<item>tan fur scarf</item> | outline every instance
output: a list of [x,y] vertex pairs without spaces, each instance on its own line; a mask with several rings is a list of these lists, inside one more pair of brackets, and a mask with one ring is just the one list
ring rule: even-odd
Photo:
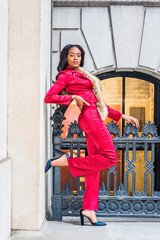
[[102,120],[105,121],[105,120],[108,115],[108,109],[104,101],[102,94],[102,88],[103,86],[100,80],[95,76],[90,73],[85,69],[81,67],[80,66],[78,71],[84,75],[92,81],[93,85],[93,90],[94,94],[96,97],[98,101],[96,104],[97,105],[97,109]]

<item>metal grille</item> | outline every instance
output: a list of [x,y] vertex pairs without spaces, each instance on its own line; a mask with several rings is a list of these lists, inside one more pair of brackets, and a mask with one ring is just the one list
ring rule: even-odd
[[[122,175],[120,183],[118,185],[118,175],[117,166],[114,166],[108,169],[107,173],[106,182],[102,182],[99,192],[99,210],[97,214],[99,216],[113,216],[140,217],[160,217],[160,192],[155,191],[155,176],[154,167],[156,150],[160,145],[160,138],[157,134],[157,130],[155,124],[150,122],[146,123],[143,127],[141,136],[140,137],[137,128],[130,124],[128,124],[124,127],[123,136],[120,136],[119,126],[113,121],[106,126],[111,134],[114,135],[113,141],[115,146],[116,151],[121,152],[122,161],[121,162]],[[62,188],[61,183],[61,168],[58,167],[53,169],[53,190],[52,203],[51,207],[53,220],[61,220],[63,216],[78,216],[82,205],[82,200],[85,189],[84,182],[81,187],[79,176],[76,181],[76,194],[73,190],[73,179],[70,174],[70,186],[68,186],[66,182]],[[73,152],[76,150],[78,158],[81,154],[81,150],[86,150],[86,140],[76,121],[70,124],[67,137],[62,139],[61,135],[63,125],[64,115],[57,109],[51,118],[54,122],[53,127],[53,148],[70,150],[70,156],[73,157]],[[144,156],[144,163],[145,169],[144,174],[143,191],[138,191],[136,188],[136,180],[137,180],[135,167],[136,159],[136,155],[138,151],[142,151]],[[112,185],[113,190],[111,192],[111,174],[112,175],[113,187]],[[77,138],[73,138],[73,134],[77,134]]]

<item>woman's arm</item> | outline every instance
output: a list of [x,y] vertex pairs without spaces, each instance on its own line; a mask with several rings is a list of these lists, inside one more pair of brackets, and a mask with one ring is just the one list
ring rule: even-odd
[[118,111],[113,109],[107,105],[108,111],[108,117],[112,119],[113,119],[113,120],[118,122],[120,118],[122,118],[128,122],[132,124],[138,128],[139,128],[139,122],[136,118],[129,116],[127,116],[123,114]]
[[136,125],[136,129],[137,128],[141,127],[139,126],[139,122],[136,118],[129,116],[127,116],[123,114],[122,115],[121,117],[128,122],[134,125],[135,127]]
[[117,122],[118,122],[122,115],[122,113],[118,112],[120,111],[115,110],[107,105],[106,105],[108,109],[108,117]]
[[76,95],[72,95],[72,99],[75,99],[78,105],[80,110],[82,110],[84,104],[88,105],[89,106],[91,105],[81,97]]
[[65,73],[61,73],[58,78],[57,80],[49,90],[46,95],[44,101],[46,103],[53,103],[65,105],[69,105],[70,104],[72,99],[72,95],[58,95],[61,91],[61,90],[67,86],[67,77]]

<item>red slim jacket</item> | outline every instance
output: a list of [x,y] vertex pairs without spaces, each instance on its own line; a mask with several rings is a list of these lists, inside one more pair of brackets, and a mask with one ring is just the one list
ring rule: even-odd
[[[97,102],[97,100],[93,92],[93,84],[91,80],[81,73],[69,66],[67,66],[67,67],[64,71],[60,71],[58,75],[58,79],[57,80],[47,93],[44,99],[45,103],[53,103],[65,105],[69,105],[70,104],[72,99],[72,95],[76,95],[80,96],[89,103],[93,102]],[[107,105],[108,111],[108,117],[116,121],[117,121],[121,118],[122,113],[111,108]],[[65,88],[70,95],[58,95],[61,91],[61,90]]]

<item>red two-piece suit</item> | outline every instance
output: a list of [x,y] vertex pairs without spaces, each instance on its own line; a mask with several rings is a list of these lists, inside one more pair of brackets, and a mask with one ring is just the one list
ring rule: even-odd
[[[93,85],[90,79],[74,69],[69,66],[63,71],[59,72],[57,81],[55,83],[50,89],[46,95],[45,99],[45,103],[54,103],[66,105],[70,104],[72,97],[71,95],[76,95],[80,96],[86,100],[91,105],[89,106],[84,104],[83,108],[79,116],[78,121],[79,127],[85,132],[88,154],[89,155],[85,157],[81,157],[69,158],[68,161],[69,166],[72,176],[75,177],[85,175],[85,192],[83,202],[83,209],[98,210],[99,181],[99,176],[100,170],[108,168],[115,165],[117,162],[117,158],[115,149],[110,135],[106,127],[101,119],[97,110],[96,105],[97,100],[93,92]],[[108,117],[118,122],[122,114],[108,106]],[[64,87],[70,95],[58,95]]]

